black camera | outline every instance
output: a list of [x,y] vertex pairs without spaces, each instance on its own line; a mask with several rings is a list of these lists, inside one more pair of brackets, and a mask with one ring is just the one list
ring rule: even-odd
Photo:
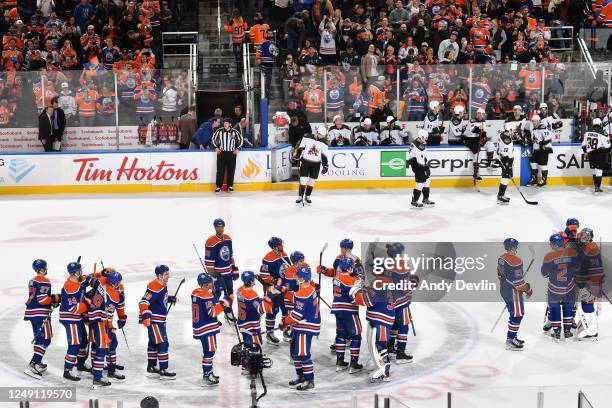
[[267,357],[259,350],[254,351],[249,349],[243,342],[232,347],[230,360],[232,366],[240,366],[251,375],[255,375],[261,373],[264,368],[269,368],[273,365],[271,359]]

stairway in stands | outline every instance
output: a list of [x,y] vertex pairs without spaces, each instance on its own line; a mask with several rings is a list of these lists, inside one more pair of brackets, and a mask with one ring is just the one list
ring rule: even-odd
[[223,29],[223,25],[228,23],[230,16],[221,9],[221,31],[219,36],[218,23],[218,14],[217,1],[199,1],[199,27],[198,88],[212,90],[221,89],[243,89],[242,75],[237,72],[236,64],[232,49],[231,40],[231,36]]

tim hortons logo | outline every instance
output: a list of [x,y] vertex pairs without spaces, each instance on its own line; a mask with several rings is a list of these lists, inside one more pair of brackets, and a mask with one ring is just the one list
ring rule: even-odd
[[117,169],[106,169],[96,168],[96,163],[101,159],[93,157],[89,158],[74,159],[73,161],[80,166],[76,177],[76,181],[110,181],[114,180],[119,181],[168,181],[173,180],[182,181],[194,181],[198,180],[198,168],[184,169],[176,168],[175,164],[162,160],[158,163],[148,168],[139,166],[139,158],[134,158],[124,157],[121,166]]

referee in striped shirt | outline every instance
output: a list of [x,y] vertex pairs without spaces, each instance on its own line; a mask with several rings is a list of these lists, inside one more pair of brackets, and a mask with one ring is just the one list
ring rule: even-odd
[[223,127],[216,130],[212,137],[211,144],[214,146],[217,156],[216,193],[220,192],[222,187],[225,171],[227,171],[227,183],[229,192],[233,192],[233,185],[236,162],[236,158],[239,151],[243,144],[243,138],[240,132],[232,128],[232,120],[226,117],[223,122]]

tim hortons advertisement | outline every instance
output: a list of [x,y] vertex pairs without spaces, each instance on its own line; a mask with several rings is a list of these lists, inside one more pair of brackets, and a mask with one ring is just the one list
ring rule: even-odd
[[[0,155],[0,186],[90,185],[134,184],[173,185],[194,183],[205,184],[214,183],[216,172],[216,156],[214,152],[161,152],[159,153],[131,153],[71,154],[49,155],[42,154],[24,155]],[[271,180],[270,151],[243,151],[238,154],[236,170],[236,182],[263,182]]]

